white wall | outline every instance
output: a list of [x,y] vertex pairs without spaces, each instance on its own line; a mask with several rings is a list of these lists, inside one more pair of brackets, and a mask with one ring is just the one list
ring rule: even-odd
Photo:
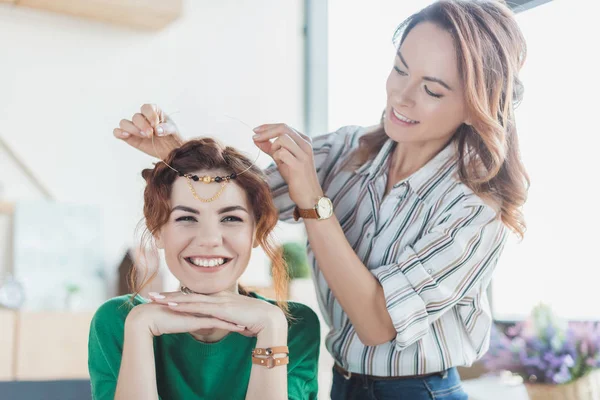
[[[126,246],[132,244],[134,228],[141,216],[143,182],[139,174],[142,169],[151,165],[152,159],[134,151],[112,137],[112,131],[121,118],[131,116],[144,102],[156,102],[172,113],[185,136],[215,135],[224,141],[255,154],[249,129],[223,115],[231,115],[253,126],[267,122],[283,121],[302,129],[303,113],[303,26],[302,1],[255,0],[251,2],[187,0],[183,17],[163,31],[150,33],[22,8],[0,5],[0,46],[2,53],[0,64],[0,134],[48,187],[58,201],[92,203],[105,208],[105,246],[107,269],[115,269]],[[17,200],[39,196],[0,152],[0,178],[3,188],[0,200]],[[265,274],[259,255],[253,267],[257,274]],[[263,155],[258,163],[263,166],[269,161]]]
[[395,55],[395,48],[392,42],[393,34],[400,23],[413,13],[430,4],[434,0],[413,0],[409,1],[381,0],[364,1],[360,0],[329,0],[329,130],[332,131],[344,125],[359,125],[368,126],[378,123],[386,103],[385,82],[392,67]]

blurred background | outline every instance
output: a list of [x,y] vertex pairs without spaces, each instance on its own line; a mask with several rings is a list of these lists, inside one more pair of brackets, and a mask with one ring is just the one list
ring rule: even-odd
[[[266,122],[284,122],[314,137],[346,125],[370,125],[377,123],[385,102],[385,83],[395,52],[391,37],[402,20],[433,1],[421,0],[301,0],[281,1],[127,0],[104,2],[93,0],[0,0],[0,305],[0,399],[89,399],[87,367],[87,333],[94,310],[109,297],[128,292],[123,279],[137,258],[135,230],[142,218],[142,170],[156,161],[113,138],[112,131],[122,118],[129,118],[145,103],[157,103],[176,121],[184,137],[211,135],[256,157],[250,128]],[[600,31],[592,2],[581,0],[511,1],[530,50],[521,76],[527,92],[516,114],[523,158],[533,181],[525,211],[529,227],[523,242],[510,241],[499,264],[491,290],[494,315],[498,322],[522,321],[539,302],[547,303],[564,319],[594,321],[600,317],[593,295],[597,289],[600,263],[592,251],[599,240],[598,167],[594,160],[600,144],[600,133],[596,119],[600,89],[596,44]],[[256,250],[241,283],[268,294],[271,283],[266,255]],[[290,298],[318,309],[312,284],[301,257],[292,256],[298,272],[291,284]],[[280,224],[276,236],[292,255],[306,243],[302,225]],[[463,371],[473,398],[491,399],[490,382],[481,380],[478,370]],[[321,398],[329,398],[332,360],[323,347],[320,374]],[[160,259],[154,261],[162,270],[152,289],[169,290],[178,286]],[[511,396],[528,396],[522,387],[511,387]],[[256,163],[267,166],[269,158],[262,154]]]

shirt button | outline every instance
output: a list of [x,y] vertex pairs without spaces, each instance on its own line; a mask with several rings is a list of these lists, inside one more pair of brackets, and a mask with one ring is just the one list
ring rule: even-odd
[[369,238],[370,238],[372,234],[370,233],[371,232],[367,233],[366,237]]
[[430,275],[432,273],[432,269],[428,269],[427,271]]

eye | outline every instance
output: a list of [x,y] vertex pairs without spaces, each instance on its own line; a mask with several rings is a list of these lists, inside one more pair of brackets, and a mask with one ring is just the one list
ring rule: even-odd
[[443,95],[434,93],[429,90],[425,84],[424,88],[428,95],[433,96],[431,97],[439,98],[443,97]]
[[406,76],[407,75],[406,72],[403,71],[398,67],[394,65],[394,70],[399,74],[403,76]]
[[222,222],[242,222],[244,221],[240,218],[235,216],[228,216],[224,218],[223,217]]
[[190,216],[183,216],[176,219],[177,222],[194,222],[197,220],[194,217]]

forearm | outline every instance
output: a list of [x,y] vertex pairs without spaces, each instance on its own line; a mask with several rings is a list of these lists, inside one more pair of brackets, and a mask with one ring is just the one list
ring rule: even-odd
[[337,219],[334,215],[326,220],[305,219],[305,224],[311,249],[314,253],[321,271],[329,287],[352,323],[361,341],[366,345],[378,345],[389,341],[395,338],[396,332],[390,316],[386,307],[386,302],[382,286],[358,257],[348,242]]
[[127,319],[125,326],[124,344],[116,391],[115,396],[115,400],[159,400],[156,381],[155,363],[153,343],[153,337],[150,331],[134,320]]
[[[287,366],[276,366],[270,369],[260,365],[253,364],[252,366],[248,388],[246,396],[246,400],[279,400],[288,398],[287,375]],[[283,321],[274,324],[270,327],[265,329],[258,334],[256,348],[265,348],[279,346],[287,346],[287,322],[284,317]],[[282,357],[280,355],[275,357]]]

